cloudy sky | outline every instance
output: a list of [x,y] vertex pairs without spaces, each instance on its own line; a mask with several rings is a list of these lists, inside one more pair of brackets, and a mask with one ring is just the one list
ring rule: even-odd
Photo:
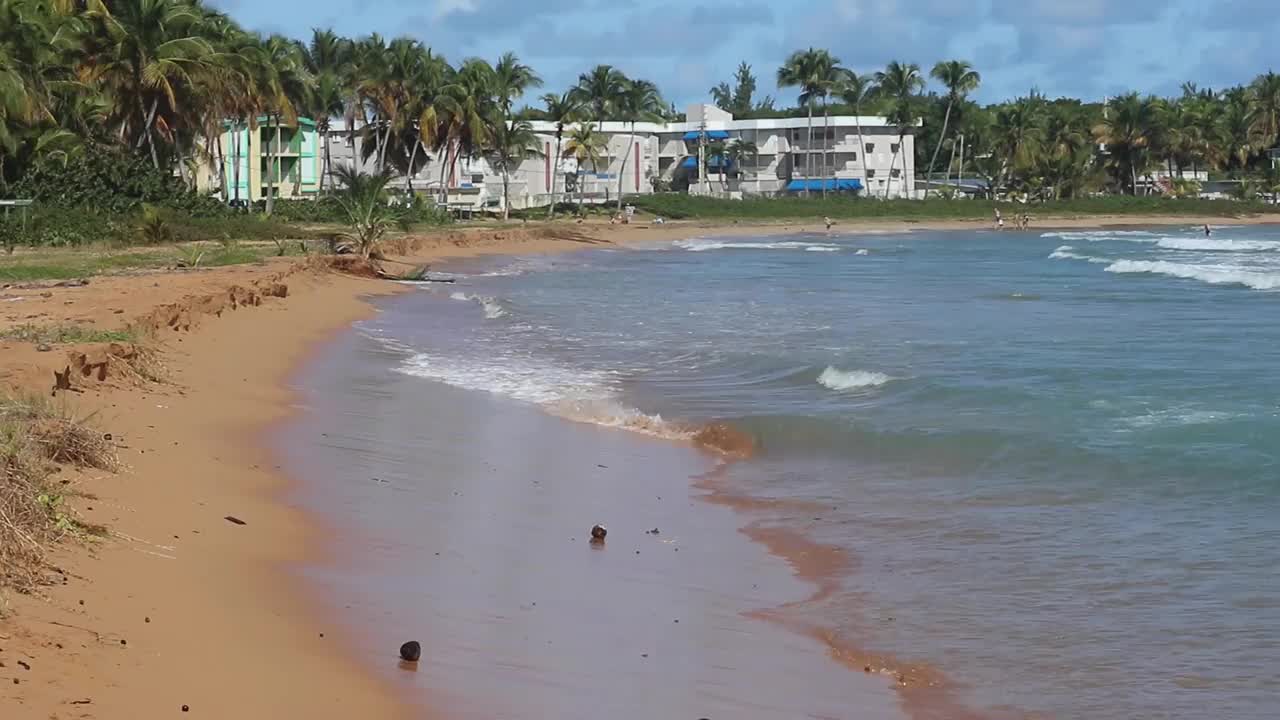
[[[772,0],[633,0],[629,3],[592,0],[212,0],[250,28],[305,38],[313,27],[332,27],[341,34],[356,36],[374,31],[389,37],[408,33],[454,61],[473,55],[492,59],[511,49],[545,76],[548,90],[562,90],[587,67],[604,62],[658,83],[665,96],[679,105],[708,100],[708,88],[728,78],[742,59],[754,66],[763,91],[772,92],[777,65],[795,48],[827,47],[849,67],[869,72],[894,59],[919,63],[926,71],[939,59],[969,59],[985,80],[977,98],[984,101],[1003,100],[1035,88],[1052,97],[1066,95],[1096,100],[1125,89],[1174,94],[1184,80],[1215,88],[1245,82],[1271,67],[1280,70],[1280,17],[1275,0]],[[792,102],[795,93],[777,93],[784,102]]]

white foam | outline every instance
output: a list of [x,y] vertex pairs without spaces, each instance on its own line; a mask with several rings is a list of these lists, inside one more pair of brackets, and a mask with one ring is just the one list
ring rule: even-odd
[[754,250],[785,250],[796,249],[810,251],[836,251],[840,249],[839,245],[798,241],[784,241],[760,242],[730,241],[696,238],[677,240],[673,244],[677,247],[694,252],[700,252],[729,249]]
[[397,371],[409,375],[437,381],[459,388],[490,393],[537,406],[554,415],[578,422],[618,428],[671,439],[686,439],[692,436],[688,430],[664,421],[659,415],[650,415],[624,405],[617,400],[608,380],[608,374],[533,362],[526,358],[512,357],[485,359],[443,359],[427,353],[419,353],[404,361]]
[[817,383],[832,390],[841,391],[869,387],[877,387],[890,382],[893,378],[885,374],[877,372],[857,370],[845,371],[829,366],[817,377]]
[[1055,238],[1068,241],[1086,241],[1093,242],[1116,241],[1150,242],[1159,236],[1149,231],[1101,230],[1093,231],[1057,231],[1041,233],[1040,238]]
[[495,319],[503,317],[508,314],[499,299],[488,296],[470,295],[466,293],[456,291],[450,294],[450,299],[458,301],[469,301],[474,302],[481,306],[487,319]]
[[1198,239],[1162,238],[1155,243],[1159,247],[1167,249],[1197,251],[1248,252],[1280,251],[1280,241],[1241,240],[1202,238]]
[[861,248],[863,249],[858,249],[855,253],[855,255],[864,256],[869,255],[869,250],[865,248]]
[[1259,290],[1269,290],[1280,289],[1280,272],[1268,272],[1256,269],[1232,265],[1189,264],[1165,261],[1121,260],[1109,265],[1105,270],[1112,273],[1129,274],[1155,274],[1187,279],[1195,279],[1209,284],[1240,285]]
[[1113,261],[1105,258],[1082,255],[1074,252],[1075,248],[1069,245],[1064,245],[1059,247],[1046,257],[1050,259],[1068,259],[1081,260],[1096,264],[1106,264]]

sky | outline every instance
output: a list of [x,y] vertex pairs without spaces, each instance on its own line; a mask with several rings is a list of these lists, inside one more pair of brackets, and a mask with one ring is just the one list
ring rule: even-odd
[[313,27],[331,27],[342,35],[414,36],[454,63],[472,55],[492,60],[510,50],[544,76],[544,91],[562,91],[592,65],[612,64],[633,77],[650,79],[679,107],[709,100],[709,88],[728,79],[741,61],[751,64],[759,80],[758,94],[774,94],[782,105],[794,103],[795,91],[775,91],[775,71],[791,51],[812,46],[830,50],[847,67],[869,73],[894,60],[917,63],[927,72],[939,59],[966,59],[982,74],[983,82],[974,99],[995,103],[1037,90],[1050,97],[1068,96],[1094,100],[1129,90],[1171,95],[1187,80],[1212,89],[1243,83],[1270,69],[1280,70],[1280,17],[1275,0],[723,0],[632,0],[628,3],[591,0],[211,0],[249,29],[307,39]]

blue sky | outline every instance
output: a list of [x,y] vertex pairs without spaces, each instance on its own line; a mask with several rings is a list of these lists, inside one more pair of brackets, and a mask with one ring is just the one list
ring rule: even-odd
[[[354,37],[374,31],[389,37],[406,33],[420,39],[453,62],[472,55],[492,59],[511,49],[545,76],[548,90],[561,90],[591,65],[609,62],[633,76],[652,79],[677,106],[707,100],[709,87],[728,78],[742,59],[753,65],[763,92],[773,93],[776,68],[791,50],[811,46],[828,48],[849,67],[870,72],[895,59],[918,63],[927,71],[937,59],[969,59],[983,75],[984,83],[976,98],[983,101],[1007,100],[1034,87],[1051,97],[1062,95],[1096,99],[1128,89],[1173,95],[1184,80],[1215,88],[1248,81],[1265,69],[1280,69],[1280,14],[1275,0],[720,0],[632,0],[631,4],[594,0],[212,0],[249,28],[306,38],[312,27],[330,27]],[[780,100],[791,103],[795,93],[781,92]]]

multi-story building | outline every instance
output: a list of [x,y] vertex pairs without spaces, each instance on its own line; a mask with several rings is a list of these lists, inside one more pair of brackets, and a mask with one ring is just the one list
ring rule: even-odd
[[202,162],[196,173],[197,188],[205,192],[217,191],[221,182],[225,200],[254,202],[265,199],[269,185],[275,198],[298,198],[313,197],[318,193],[321,168],[320,141],[314,120],[299,117],[294,125],[269,123],[266,117],[259,117],[254,130],[243,123],[226,122],[216,151],[222,162],[222,173],[215,163]]
[[[597,162],[582,166],[572,157],[556,158],[555,124],[547,121],[531,122],[538,139],[538,153],[526,159],[508,177],[512,208],[546,205],[553,196],[599,203],[623,195],[650,193],[671,188],[732,197],[827,191],[857,192],[874,197],[916,197],[913,132],[909,129],[900,138],[898,129],[882,117],[818,116],[812,119],[812,141],[808,117],[740,120],[712,105],[695,105],[688,108],[685,122],[659,123],[607,121],[593,124],[604,140]],[[501,208],[503,178],[484,157],[462,158],[446,166],[434,154],[404,186],[420,193],[439,192],[443,180],[450,202],[471,203],[479,207]],[[329,134],[332,169],[346,164],[372,171],[373,161],[363,159],[361,132],[335,120]],[[738,140],[752,144],[757,151],[736,164],[718,156],[717,151]],[[570,130],[566,128],[560,147],[564,156]]]

